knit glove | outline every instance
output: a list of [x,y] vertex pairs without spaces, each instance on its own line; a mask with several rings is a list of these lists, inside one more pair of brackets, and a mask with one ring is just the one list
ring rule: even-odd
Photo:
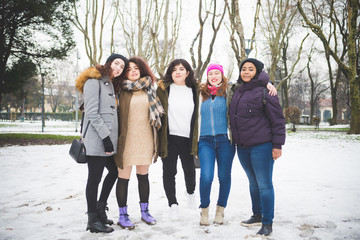
[[103,141],[104,149],[105,147],[105,152],[113,152],[114,150],[113,144],[109,136],[108,136],[101,141]]

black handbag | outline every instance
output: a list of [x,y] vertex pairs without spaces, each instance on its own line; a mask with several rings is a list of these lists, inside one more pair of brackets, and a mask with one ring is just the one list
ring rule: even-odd
[[194,155],[193,157],[194,163],[195,168],[200,168],[200,163],[199,156]]
[[[77,163],[79,163],[84,164],[82,163],[87,163],[86,156],[86,150],[82,139],[80,136],[80,139],[74,139],[70,147],[69,154]],[[84,116],[84,112],[83,112],[81,124],[81,127],[80,134],[82,131]],[[90,122],[88,122],[87,126],[84,133],[83,137],[85,137],[86,133],[87,130]],[[80,108],[83,106],[82,104]]]
[[87,162],[86,157],[86,152],[85,147],[83,143],[81,138],[79,139],[74,139],[72,142],[69,152],[70,156],[78,163],[85,163]]

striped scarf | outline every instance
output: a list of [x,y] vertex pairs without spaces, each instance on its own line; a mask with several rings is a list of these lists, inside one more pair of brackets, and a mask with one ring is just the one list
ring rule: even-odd
[[148,96],[149,104],[150,120],[150,124],[158,129],[161,127],[161,121],[160,117],[164,114],[164,110],[162,105],[158,97],[157,97],[155,88],[152,84],[152,81],[150,77],[146,76],[136,81],[124,80],[121,85],[122,89],[129,91],[136,90],[140,90],[142,89],[146,90]]

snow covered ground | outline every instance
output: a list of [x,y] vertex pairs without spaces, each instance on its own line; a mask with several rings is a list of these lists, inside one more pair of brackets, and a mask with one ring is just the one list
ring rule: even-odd
[[[80,120],[77,124],[77,128],[76,127],[76,122],[64,121],[59,120],[45,121],[44,133],[42,130],[42,126],[41,121],[31,121],[25,120],[24,122],[16,121],[12,121],[0,122],[0,133],[29,133],[48,134],[52,134],[71,135],[78,136],[80,131]],[[76,130],[77,129],[77,133]]]
[[[182,171],[179,164],[177,179],[177,194],[180,205],[180,221],[171,221],[162,183],[162,164],[160,160],[150,167],[151,190],[150,195],[150,211],[159,223],[153,226],[148,226],[140,220],[139,200],[136,177],[133,172],[129,185],[128,205],[130,217],[136,225],[136,229],[129,231],[115,226],[115,232],[108,234],[93,234],[85,230],[87,221],[85,196],[84,192],[86,183],[87,166],[76,164],[68,155],[69,145],[43,146],[15,146],[0,148],[0,239],[126,239],[130,240],[203,239],[258,239],[254,236],[260,227],[247,228],[240,226],[240,221],[248,218],[251,214],[251,209],[247,178],[237,158],[233,159],[232,186],[227,208],[225,210],[225,223],[221,226],[212,225],[206,229],[199,226],[199,208],[188,208]],[[288,134],[282,157],[276,161],[274,169],[275,205],[275,217],[271,239],[286,240],[304,239],[308,240],[327,239],[360,239],[360,137],[343,133],[325,132],[298,132]],[[110,195],[108,216],[116,222],[118,213],[114,188]],[[219,185],[215,176],[211,194],[210,219],[213,220]],[[74,131],[64,126],[57,130],[63,134]],[[1,132],[16,131],[3,125],[0,129]],[[196,197],[199,203],[198,183],[197,181]],[[199,170],[197,170],[197,180],[199,179]]]

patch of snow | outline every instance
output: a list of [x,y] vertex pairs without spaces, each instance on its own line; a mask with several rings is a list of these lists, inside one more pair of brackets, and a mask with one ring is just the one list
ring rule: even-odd
[[[87,166],[77,164],[68,156],[69,145],[43,146],[14,146],[0,148],[0,175],[2,179],[0,190],[0,239],[137,239],[151,240],[196,239],[259,239],[254,236],[260,227],[240,227],[240,221],[249,218],[252,213],[247,179],[236,155],[233,163],[231,191],[225,213],[225,222],[222,226],[210,225],[207,229],[199,226],[200,216],[199,209],[188,208],[183,173],[179,162],[177,178],[177,195],[179,203],[179,220],[175,221],[171,220],[162,182],[162,164],[161,159],[150,167],[150,211],[157,221],[156,225],[150,226],[141,221],[137,181],[134,169],[129,183],[128,206],[130,217],[137,227],[130,231],[114,226],[115,231],[109,234],[95,234],[85,230],[87,221],[85,191],[87,175]],[[360,139],[344,133],[312,132],[288,133],[283,150],[283,156],[276,161],[274,168],[275,206],[275,215],[272,234],[269,239],[285,240],[310,239],[360,239],[360,157]],[[211,224],[215,213],[219,186],[216,171],[211,193],[210,218]],[[109,211],[107,216],[117,222],[118,210],[114,187],[108,201]],[[199,205],[199,169],[197,173],[196,201]]]

